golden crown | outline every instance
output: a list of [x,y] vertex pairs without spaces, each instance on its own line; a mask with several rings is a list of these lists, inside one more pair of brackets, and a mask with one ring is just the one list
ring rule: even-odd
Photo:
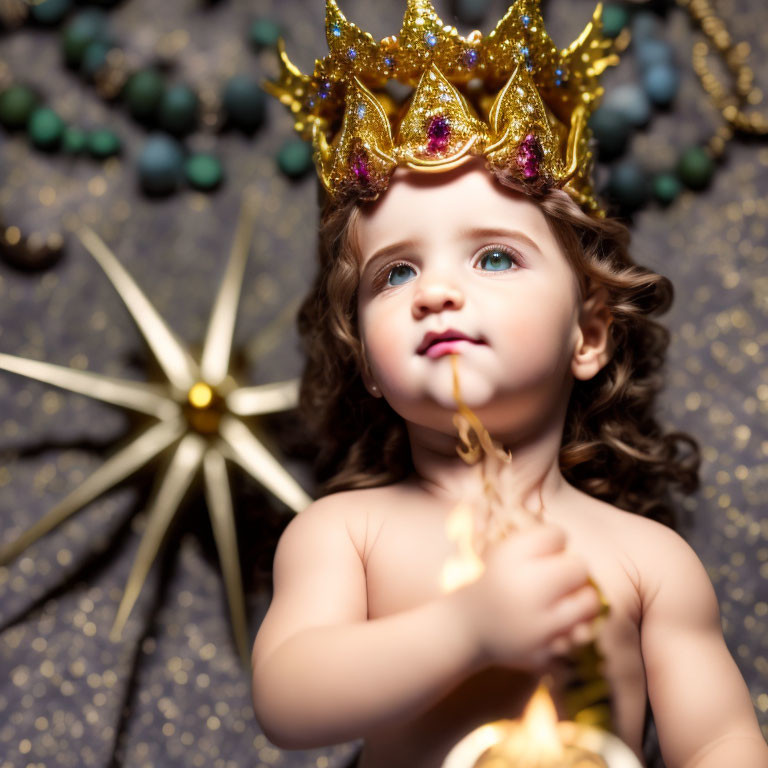
[[[561,186],[585,209],[601,213],[591,185],[592,152],[587,121],[604,91],[597,80],[606,67],[619,62],[611,40],[602,34],[601,3],[580,36],[566,49],[558,50],[545,30],[538,0],[516,0],[487,37],[477,30],[465,37],[440,20],[430,0],[408,0],[401,32],[378,41],[347,20],[333,0],[326,0],[326,33],[330,54],[316,61],[313,76],[303,75],[288,58],[282,39],[279,44],[280,74],[277,81],[265,83],[264,87],[291,110],[297,131],[314,145],[314,159],[320,178],[333,199],[352,193],[363,199],[375,199],[385,188],[397,164],[421,171],[450,170],[474,155],[484,156],[491,169],[507,169],[527,184],[538,187]],[[415,88],[401,104],[384,88],[393,80]]]

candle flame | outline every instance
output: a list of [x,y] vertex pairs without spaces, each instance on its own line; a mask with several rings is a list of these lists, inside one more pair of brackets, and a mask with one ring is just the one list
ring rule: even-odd
[[562,757],[564,753],[564,748],[557,729],[558,718],[555,706],[545,682],[540,682],[536,690],[527,704],[520,722],[519,736],[525,740],[527,748],[531,753],[542,759],[548,760]]

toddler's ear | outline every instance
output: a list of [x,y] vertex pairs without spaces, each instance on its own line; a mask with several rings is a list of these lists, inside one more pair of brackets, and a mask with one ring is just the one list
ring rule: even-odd
[[571,367],[574,377],[581,380],[588,380],[594,377],[610,359],[613,350],[609,330],[613,317],[606,303],[607,293],[605,287],[598,287],[591,292],[589,296],[582,304],[573,352]]
[[361,375],[363,383],[367,391],[374,397],[378,398],[383,396],[373,377],[367,357],[364,345],[361,345],[362,351],[362,358]]

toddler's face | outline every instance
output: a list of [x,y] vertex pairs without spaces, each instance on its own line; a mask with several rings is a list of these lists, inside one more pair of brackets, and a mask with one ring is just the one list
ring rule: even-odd
[[455,411],[450,353],[458,354],[462,398],[495,433],[533,429],[567,398],[573,382],[569,364],[577,339],[580,304],[577,279],[539,207],[524,196],[501,187],[478,160],[450,172],[429,175],[398,168],[382,198],[358,217],[357,236],[361,259],[358,307],[359,327],[374,383],[392,407],[408,422],[452,432],[450,416]]

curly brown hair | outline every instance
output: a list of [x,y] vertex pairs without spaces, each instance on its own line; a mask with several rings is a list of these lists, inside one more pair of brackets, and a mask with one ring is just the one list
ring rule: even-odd
[[[655,401],[663,382],[662,369],[670,333],[650,316],[665,312],[673,301],[673,287],[668,278],[635,264],[628,251],[630,233],[620,220],[585,214],[563,190],[533,190],[503,171],[490,169],[501,184],[536,200],[579,280],[582,300],[602,285],[607,292],[606,304],[614,317],[610,329],[613,352],[610,360],[592,380],[576,381],[570,397],[559,455],[560,470],[568,482],[592,496],[674,527],[676,519],[670,496],[671,485],[689,494],[698,487],[699,450],[696,441],[687,433],[663,430],[655,415]],[[322,493],[383,485],[405,478],[413,469],[405,424],[383,399],[371,397],[360,378],[364,357],[357,324],[357,295],[359,264],[353,227],[362,204],[351,198],[342,204],[326,202],[321,216],[319,236],[319,273],[299,312],[298,325],[306,356],[300,396],[300,410],[318,450],[317,471]]]

